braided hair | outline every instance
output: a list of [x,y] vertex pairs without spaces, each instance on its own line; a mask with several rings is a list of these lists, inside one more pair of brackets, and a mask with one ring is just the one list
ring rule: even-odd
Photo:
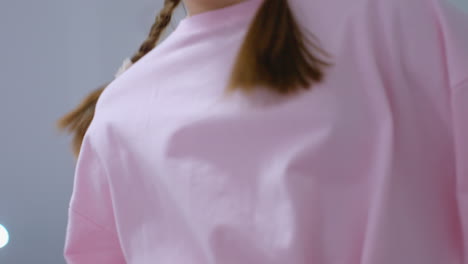
[[[95,110],[99,97],[108,85],[107,83],[93,91],[87,96],[84,99],[76,108],[67,114],[58,121],[58,128],[65,131],[73,135],[72,144],[72,149],[76,157],[79,154],[83,139],[94,117]],[[158,14],[147,38],[136,52],[131,59],[131,63],[135,63],[145,56],[148,53],[156,46],[162,34],[169,24],[171,20],[173,12],[182,0],[165,0],[164,7]]]
[[[313,40],[313,36],[301,29],[296,20],[287,0],[265,0],[260,7],[248,31],[233,68],[231,78],[228,84],[228,90],[240,90],[249,92],[259,87],[266,87],[273,92],[283,94],[289,94],[313,87],[313,85],[322,81],[325,76],[324,69],[331,64],[322,59],[328,55]],[[85,134],[94,116],[95,107],[100,95],[107,85],[104,85],[90,94],[77,108],[68,114],[59,121],[59,127],[73,134],[73,152],[78,155]],[[170,23],[174,11],[182,0],[165,0],[163,8],[157,16],[148,36],[137,52],[131,59],[131,63],[136,63],[156,46],[163,32]]]

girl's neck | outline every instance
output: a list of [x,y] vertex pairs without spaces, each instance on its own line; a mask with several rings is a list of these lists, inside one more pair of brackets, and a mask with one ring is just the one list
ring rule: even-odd
[[190,17],[191,16],[199,14],[223,8],[236,4],[243,2],[248,0],[184,0],[184,3],[188,11]]

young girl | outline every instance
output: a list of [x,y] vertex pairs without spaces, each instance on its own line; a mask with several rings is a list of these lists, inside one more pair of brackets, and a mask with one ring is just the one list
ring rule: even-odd
[[[190,14],[164,42],[154,48],[180,0],[166,0],[148,39],[132,59],[133,65],[107,87],[99,98],[100,89],[64,121],[76,134],[76,146],[81,146],[71,204],[65,253],[68,263],[79,264],[157,263],[180,264],[468,264],[468,87],[468,16],[445,0],[184,0]],[[86,133],[98,97],[94,120]]]

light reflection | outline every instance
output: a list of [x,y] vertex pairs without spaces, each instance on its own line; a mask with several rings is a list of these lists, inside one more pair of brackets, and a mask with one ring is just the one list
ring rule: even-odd
[[9,234],[7,230],[4,226],[0,224],[0,249],[4,247],[8,244],[9,240]]

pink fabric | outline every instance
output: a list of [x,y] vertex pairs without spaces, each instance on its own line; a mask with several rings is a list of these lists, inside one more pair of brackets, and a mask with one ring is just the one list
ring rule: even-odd
[[334,66],[328,69],[327,81],[295,97],[279,97],[262,91],[252,95],[225,94],[225,87],[235,57],[260,0],[250,0],[245,3],[185,19],[168,39],[112,83],[99,102],[96,117],[86,137],[78,163],[65,251],[68,263],[77,264],[241,264],[468,264],[468,16],[444,0],[290,0],[293,11],[301,25],[315,34],[332,57]]

